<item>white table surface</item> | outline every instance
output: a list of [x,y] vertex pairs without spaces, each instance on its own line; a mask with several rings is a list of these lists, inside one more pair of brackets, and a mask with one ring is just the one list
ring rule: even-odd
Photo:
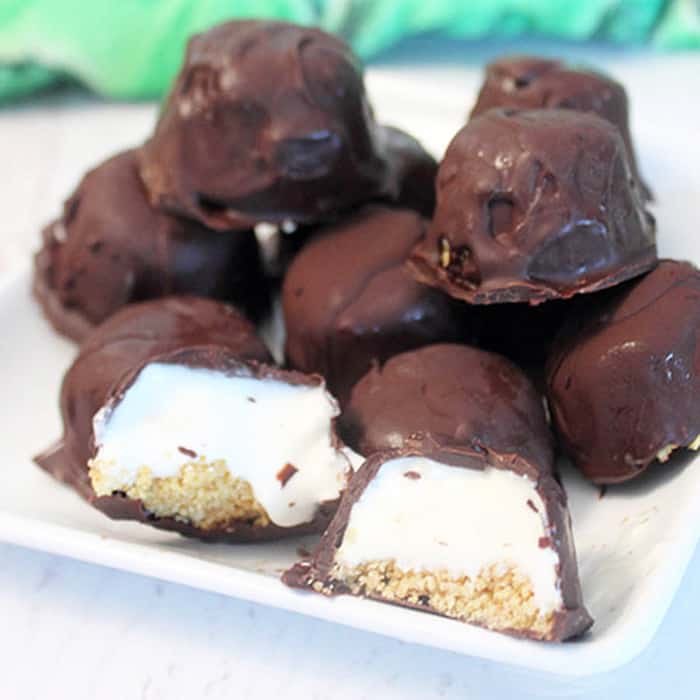
[[[397,641],[249,603],[0,543],[0,699],[7,700],[70,698],[107,700],[175,698],[286,698],[323,699],[524,698],[550,697],[619,698],[698,698],[696,630],[700,624],[700,550],[696,553],[672,606],[655,640],[640,657],[618,671],[573,682],[531,673]],[[23,261],[36,248],[40,226],[54,215],[85,169],[117,150],[142,141],[154,121],[155,105],[106,104],[85,96],[71,94],[39,99],[0,111],[1,186],[0,275]],[[633,126],[647,100],[663,100],[665,90],[688,90],[688,115],[700,116],[700,55],[657,57],[591,47],[576,49],[550,45],[543,49],[589,60],[625,80],[649,80],[650,90],[633,95]],[[512,48],[483,43],[467,50],[455,43],[440,50],[440,66],[424,66],[426,46],[418,42],[392,54],[391,61],[369,77],[378,85],[398,71],[433,95],[447,89],[465,90],[465,110],[479,80],[478,64],[492,55]],[[653,172],[645,173],[654,185]]]

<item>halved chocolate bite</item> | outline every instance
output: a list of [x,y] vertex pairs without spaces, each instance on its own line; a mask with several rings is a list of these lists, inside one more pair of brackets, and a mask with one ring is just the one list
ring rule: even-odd
[[645,197],[650,198],[649,190],[640,178],[629,128],[628,101],[625,88],[610,77],[587,68],[568,65],[562,61],[549,58],[526,56],[510,56],[497,59],[486,66],[486,76],[471,114],[472,119],[493,108],[524,109],[569,109],[585,112],[592,112],[614,124],[619,130],[625,144],[632,174]]
[[341,417],[341,433],[347,444],[365,456],[387,449],[404,447],[416,434],[429,434],[441,444],[456,447],[480,444],[501,452],[518,454],[547,472],[553,469],[553,445],[541,397],[524,373],[504,357],[472,347],[453,344],[435,344],[394,356],[381,366],[376,365],[353,387],[350,400]]
[[283,306],[286,329],[286,357],[290,366],[303,372],[316,372],[324,376],[332,393],[344,404],[354,383],[369,369],[374,360],[381,362],[400,352],[443,340],[455,340],[466,334],[462,306],[441,293],[416,282],[403,264],[410,250],[423,233],[424,223],[419,215],[413,211],[374,206],[366,208],[343,222],[322,232],[297,255],[289,269],[283,284]]
[[188,348],[156,357],[127,376],[112,391],[93,419],[94,456],[88,461],[90,482],[98,499],[120,494],[137,501],[152,516],[185,522],[207,538],[234,540],[275,538],[290,534],[321,531],[347,481],[352,463],[335,438],[333,422],[338,413],[337,403],[327,392],[321,377],[304,375],[238,359],[230,350],[211,347]]
[[422,610],[505,633],[549,641],[560,641],[582,634],[593,622],[583,605],[565,493],[552,476],[514,455],[504,455],[488,449],[442,450],[425,446],[375,454],[355,473],[333,519],[309,562],[300,562],[282,576],[286,584],[330,595],[346,593]]
[[673,450],[682,447],[700,449],[700,273],[691,263],[663,259],[655,269],[639,281],[626,285],[603,305],[578,314],[560,334],[548,364],[547,382],[548,396],[554,424],[565,449],[575,465],[592,481],[603,484],[625,481],[636,477],[656,461],[665,462]]
[[254,318],[260,317],[269,305],[267,285],[263,275],[257,243],[251,230],[230,237],[210,230],[194,222],[167,214],[151,207],[138,174],[136,149],[112,157],[88,173],[65,205],[62,217],[48,226],[43,233],[43,245],[35,258],[34,292],[48,318],[57,330],[77,341],[82,340],[90,330],[128,303],[175,294],[191,294],[235,302]]
[[323,531],[351,469],[351,456],[335,437],[334,422],[339,410],[320,377],[284,371],[263,363],[272,361],[251,324],[230,307],[194,298],[172,298],[134,306],[122,311],[88,337],[64,379],[61,400],[65,437],[54,447],[36,459],[40,466],[75,488],[87,500],[112,518],[139,520],[159,528],[209,540],[242,541],[272,539],[293,534]]
[[361,63],[344,41],[317,29],[273,21],[250,20],[224,23],[190,39],[183,66],[166,101],[154,133],[143,149],[141,172],[154,205],[198,219],[214,229],[249,229],[259,222],[309,224],[328,221],[358,205],[377,198],[397,199],[401,186],[366,97]]
[[656,262],[655,223],[634,183],[624,144],[616,127],[596,115],[567,110],[540,110],[528,111],[492,110],[471,120],[453,139],[440,166],[437,183],[437,209],[427,234],[414,248],[410,262],[418,280],[439,287],[452,296],[476,304],[527,302],[533,304],[603,289],[648,271]]

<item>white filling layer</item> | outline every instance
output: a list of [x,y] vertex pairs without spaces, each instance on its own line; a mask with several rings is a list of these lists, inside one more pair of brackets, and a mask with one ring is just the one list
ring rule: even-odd
[[113,410],[104,407],[95,416],[93,422],[98,451],[95,460],[115,478],[130,485],[141,468],[147,467],[155,477],[174,477],[183,465],[193,460],[192,452],[207,461],[224,460],[232,476],[249,481],[256,499],[266,510],[271,520],[279,526],[289,527],[311,521],[320,502],[337,498],[345,485],[350,463],[348,456],[331,444],[331,421],[339,412],[336,403],[322,386],[291,385],[278,380],[227,376],[214,370],[155,363],[145,366]]
[[423,457],[402,457],[385,462],[353,508],[343,541],[336,555],[336,562],[352,568],[368,561],[394,559],[402,571],[426,571],[447,570],[452,577],[468,576],[473,580],[483,568],[495,564],[511,565],[530,578],[536,603],[543,614],[561,607],[562,602],[556,571],[558,556],[551,547],[539,547],[539,539],[548,535],[545,507],[531,479],[508,471],[488,468],[483,471],[451,467]]

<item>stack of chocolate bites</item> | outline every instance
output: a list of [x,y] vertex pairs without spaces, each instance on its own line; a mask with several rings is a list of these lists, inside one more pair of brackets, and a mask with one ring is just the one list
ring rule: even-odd
[[[640,179],[629,133],[625,89],[607,77],[544,59],[507,59],[491,64],[471,118],[452,140],[439,167],[412,136],[375,122],[358,60],[343,42],[320,31],[277,22],[228,22],[194,38],[152,136],[141,148],[119,154],[86,175],[58,221],[47,227],[36,261],[35,293],[56,329],[82,343],[61,387],[64,437],[36,461],[110,517],[133,519],[204,540],[240,542],[319,532],[316,552],[283,575],[285,583],[325,594],[349,593],[423,610],[519,636],[558,641],[582,634],[593,623],[583,605],[567,503],[554,466],[557,445],[587,477],[600,484],[629,480],[679,447],[700,446],[700,274],[690,263],[656,260],[655,222],[645,208],[651,193]],[[278,366],[256,331],[281,280],[286,362]]]

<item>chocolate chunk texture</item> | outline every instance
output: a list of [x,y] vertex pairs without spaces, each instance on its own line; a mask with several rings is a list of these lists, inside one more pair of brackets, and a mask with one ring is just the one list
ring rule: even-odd
[[560,641],[583,633],[593,622],[583,606],[565,496],[557,482],[548,473],[538,473],[516,457],[505,458],[487,449],[441,452],[411,448],[374,454],[354,475],[335,516],[310,561],[298,564],[284,575],[284,582],[328,595],[347,593],[422,610],[501,632],[550,641]]
[[43,230],[43,246],[35,258],[34,292],[48,318],[57,330],[80,342],[91,329],[127,304],[174,294],[191,294],[238,303],[251,317],[259,318],[268,306],[268,292],[261,265],[257,243],[251,230],[230,237],[214,232],[197,223],[151,208],[138,173],[136,150],[129,150],[114,156],[87,173],[64,207],[63,216]]
[[325,377],[330,389],[344,406],[352,386],[371,366],[373,361],[381,362],[400,352],[443,340],[458,340],[466,333],[461,306],[439,292],[415,282],[404,264],[407,256],[424,231],[424,221],[413,211],[375,206],[365,208],[339,225],[325,229],[297,255],[289,269],[283,284],[283,308],[287,335],[285,351],[289,365],[304,372],[317,372]]
[[568,65],[560,60],[530,56],[502,57],[486,66],[486,76],[471,114],[472,119],[493,108],[521,109],[569,109],[597,114],[617,127],[623,139],[626,148],[632,175],[646,198],[650,197],[649,190],[640,177],[629,127],[629,109],[627,95],[623,86],[610,77],[586,67]]
[[631,172],[624,144],[616,128],[596,115],[568,110],[536,110],[530,111],[493,110],[473,119],[452,139],[438,172],[436,214],[424,238],[414,247],[410,262],[418,281],[439,287],[451,295],[477,305],[506,302],[536,303],[604,289],[649,270],[656,262],[655,222],[646,209]]
[[656,461],[665,462],[674,450],[683,446],[697,451],[700,446],[700,272],[690,263],[663,259],[654,270],[640,280],[626,285],[605,301],[575,315],[557,338],[547,369],[547,391],[555,427],[565,450],[577,467],[594,482],[604,484],[625,481],[638,476]]

